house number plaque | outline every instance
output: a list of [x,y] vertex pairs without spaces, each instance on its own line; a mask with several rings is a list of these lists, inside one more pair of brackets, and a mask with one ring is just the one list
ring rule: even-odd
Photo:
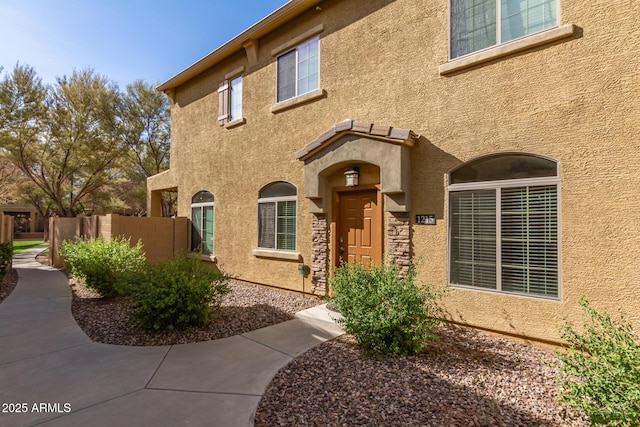
[[435,225],[436,223],[436,219],[435,214],[416,214],[416,219],[415,223],[417,224],[424,225]]

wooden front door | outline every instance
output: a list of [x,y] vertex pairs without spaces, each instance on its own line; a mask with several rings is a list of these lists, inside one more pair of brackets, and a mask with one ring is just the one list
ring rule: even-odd
[[342,261],[351,262],[362,262],[366,267],[372,262],[380,265],[382,256],[382,234],[381,223],[382,211],[377,190],[365,190],[339,193],[338,202],[339,216],[337,245],[338,264]]

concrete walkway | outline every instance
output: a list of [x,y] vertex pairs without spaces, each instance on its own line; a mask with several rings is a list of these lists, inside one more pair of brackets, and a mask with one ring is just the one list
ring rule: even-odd
[[325,310],[317,307],[298,314],[296,319],[241,335],[213,341],[169,346],[147,347],[120,346],[95,343],[78,327],[71,313],[71,293],[66,277],[60,271],[35,262],[35,255],[45,248],[37,247],[14,256],[14,267],[19,273],[19,282],[11,295],[0,304],[0,426],[7,426],[225,426],[251,426],[258,403],[267,386],[277,371],[303,352],[342,333],[330,320]]

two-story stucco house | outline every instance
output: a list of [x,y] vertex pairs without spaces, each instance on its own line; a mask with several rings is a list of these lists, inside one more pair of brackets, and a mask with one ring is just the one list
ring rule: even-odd
[[527,0],[293,0],[157,87],[172,101],[171,169],[148,179],[150,215],[160,215],[159,200],[162,191],[178,191],[178,213],[192,221],[191,245],[224,270],[250,282],[319,294],[327,294],[327,279],[340,260],[379,262],[388,257],[405,266],[411,259],[418,267],[420,281],[445,292],[442,304],[449,320],[478,328],[542,341],[558,339],[558,326],[566,319],[580,321],[579,297],[586,295],[595,307],[616,313],[621,307],[640,328],[640,1]]

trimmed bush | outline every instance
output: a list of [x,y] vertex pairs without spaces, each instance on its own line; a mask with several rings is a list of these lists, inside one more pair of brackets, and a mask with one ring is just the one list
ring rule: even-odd
[[98,292],[104,297],[110,298],[120,294],[119,284],[127,281],[128,276],[142,270],[145,265],[145,256],[141,241],[131,248],[130,240],[122,237],[118,237],[107,241],[101,238],[86,241],[78,239],[72,242],[66,241],[62,244],[61,253],[65,260],[65,263],[74,277],[83,281],[85,286]]
[[0,282],[4,277],[10,268],[13,252],[12,243],[0,243]]
[[568,342],[570,346],[567,351],[558,353],[561,374],[559,378],[560,386],[559,398],[562,403],[582,411],[587,415],[592,425],[621,426],[640,426],[640,342],[631,325],[623,316],[617,321],[612,319],[606,312],[600,313],[590,306],[586,298],[580,300],[585,320],[582,332],[578,332],[569,324],[565,325],[561,337]]
[[230,292],[228,281],[229,277],[212,266],[199,260],[198,258],[182,255],[170,261],[151,263],[145,269],[128,288],[127,295],[134,307],[135,313],[146,329],[154,331],[180,329],[190,326],[202,325],[208,322],[210,312],[219,309],[223,296]]
[[335,295],[334,301],[344,318],[341,322],[347,333],[352,334],[366,355],[378,356],[389,353],[407,355],[418,353],[427,346],[429,341],[438,339],[432,332],[438,321],[430,316],[436,308],[435,301],[436,297],[428,287],[417,286],[414,282],[416,272],[412,266],[404,278],[399,278],[398,268],[393,261],[381,266],[371,265],[368,270],[361,264],[342,265],[335,270],[335,276],[331,280],[331,285]]

